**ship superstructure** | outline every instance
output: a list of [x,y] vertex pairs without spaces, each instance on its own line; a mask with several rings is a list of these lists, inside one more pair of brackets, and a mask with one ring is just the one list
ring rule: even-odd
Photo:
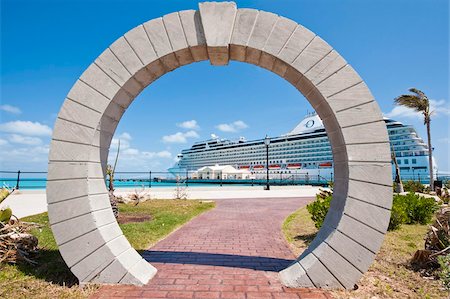
[[[270,138],[269,151],[269,162],[266,166],[266,146],[263,139],[248,141],[242,138],[236,141],[225,139],[213,138],[193,144],[191,148],[183,150],[179,156],[179,160],[175,166],[168,170],[175,174],[184,171],[194,171],[204,166],[219,165],[231,165],[238,169],[247,169],[257,178],[264,175],[268,166],[271,177],[278,174],[306,174],[310,176],[317,175],[331,180],[333,175],[333,158],[331,148],[323,123],[317,114],[311,112],[291,132],[278,137]],[[429,152],[426,144],[417,134],[413,127],[391,119],[385,118],[391,145],[395,152],[400,169],[402,179],[420,179],[425,181],[428,176],[428,156]]]

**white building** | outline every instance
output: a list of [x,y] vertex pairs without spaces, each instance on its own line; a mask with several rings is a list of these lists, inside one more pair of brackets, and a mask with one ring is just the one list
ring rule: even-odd
[[224,165],[220,166],[216,165],[214,166],[205,166],[198,169],[192,176],[195,179],[216,179],[220,180],[221,179],[225,180],[242,179],[251,179],[252,175],[249,170],[241,169],[237,169],[230,165]]

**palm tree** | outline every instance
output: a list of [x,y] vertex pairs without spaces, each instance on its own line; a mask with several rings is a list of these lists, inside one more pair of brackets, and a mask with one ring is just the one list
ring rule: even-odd
[[432,155],[431,136],[431,132],[430,128],[431,118],[433,111],[430,111],[430,103],[428,98],[423,91],[414,88],[410,88],[409,91],[414,94],[410,94],[402,95],[394,99],[395,104],[404,106],[413,109],[418,112],[422,113],[424,117],[424,124],[426,125],[428,142],[429,158],[429,165],[430,187],[431,192],[434,190],[433,171]]

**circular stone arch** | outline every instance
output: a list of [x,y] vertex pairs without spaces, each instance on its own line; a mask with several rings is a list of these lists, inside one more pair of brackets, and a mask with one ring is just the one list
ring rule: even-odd
[[47,196],[50,224],[62,257],[81,283],[97,283],[146,284],[158,271],[131,247],[114,218],[104,180],[109,147],[119,120],[134,98],[147,86],[164,74],[189,63],[207,60],[213,65],[227,65],[230,59],[249,63],[262,67],[279,75],[296,87],[308,100],[322,119],[332,147],[335,177],[333,200],[323,226],[307,250],[278,276],[285,285],[294,287],[352,288],[372,262],[381,245],[389,222],[392,199],[390,151],[387,130],[378,106],[366,85],[349,64],[321,38],[292,20],[267,12],[251,9],[238,9],[234,2],[200,3],[198,11],[189,10],[172,13],[137,26],[118,39],[93,62],[72,87],[58,115],[54,128],[49,157]]

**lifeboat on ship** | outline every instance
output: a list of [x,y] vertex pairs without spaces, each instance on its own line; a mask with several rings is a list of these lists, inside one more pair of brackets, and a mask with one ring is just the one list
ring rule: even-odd
[[252,169],[256,170],[260,170],[264,169],[264,165],[256,165],[252,167],[254,168]]
[[247,170],[251,167],[247,165],[242,165],[244,166],[239,166],[239,169],[247,169]]
[[332,167],[332,162],[323,162],[325,163],[321,163],[320,162],[319,167],[326,168]]
[[279,164],[271,164],[273,165],[269,165],[269,169],[281,169],[281,165]]
[[291,163],[287,165],[287,168],[290,169],[300,169],[302,165],[300,164],[302,163]]

